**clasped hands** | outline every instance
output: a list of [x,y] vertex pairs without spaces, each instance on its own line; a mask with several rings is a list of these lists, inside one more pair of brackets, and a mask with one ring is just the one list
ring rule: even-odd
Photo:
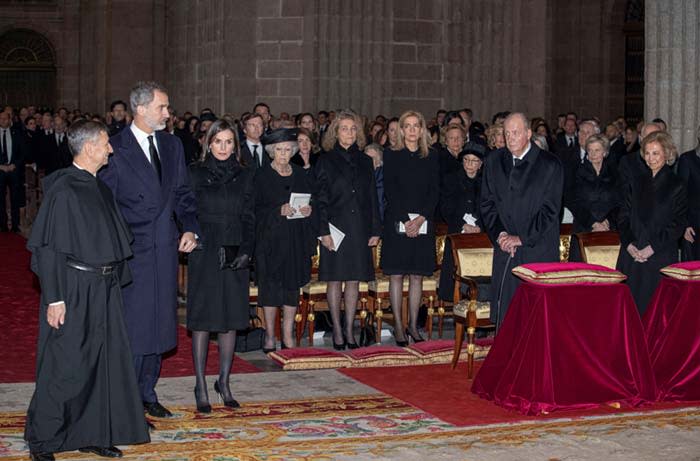
[[518,247],[523,245],[519,236],[511,235],[504,231],[498,236],[497,242],[501,250],[502,251],[510,254],[511,257],[514,257]]
[[14,171],[16,168],[17,167],[13,164],[8,164],[6,165],[0,165],[0,171],[2,171],[8,173]]
[[423,216],[420,215],[415,218],[404,223],[406,236],[410,238],[416,238],[419,234],[420,228],[426,220]]
[[[296,214],[297,210],[290,205],[289,203],[285,203],[281,208],[281,216],[291,217]],[[298,211],[302,214],[302,216],[306,217],[310,216],[312,212],[312,207],[309,205],[300,207]]]
[[592,227],[592,231],[595,232],[599,232],[608,231],[610,230],[610,226],[608,221],[607,219],[600,222],[597,222],[593,223]]
[[640,250],[633,244],[630,243],[627,248],[628,253],[631,255],[636,262],[643,263],[647,261],[654,253],[653,249],[649,244],[644,248]]

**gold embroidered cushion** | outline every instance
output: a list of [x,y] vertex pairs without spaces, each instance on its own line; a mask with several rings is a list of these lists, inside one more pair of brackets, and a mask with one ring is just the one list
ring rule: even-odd
[[542,284],[566,284],[601,283],[605,284],[622,282],[626,279],[625,275],[613,269],[603,266],[584,263],[575,263],[537,263],[525,264],[512,269],[512,273],[523,280],[533,283]]
[[662,273],[670,277],[681,280],[700,280],[700,261],[689,261],[687,262],[677,263],[666,267],[660,270]]

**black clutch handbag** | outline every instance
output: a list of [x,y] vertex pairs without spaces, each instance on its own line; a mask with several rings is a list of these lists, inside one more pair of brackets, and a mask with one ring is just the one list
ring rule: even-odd
[[236,258],[238,254],[239,249],[239,245],[222,245],[219,249],[219,269],[222,270],[229,269],[233,269],[233,265]]

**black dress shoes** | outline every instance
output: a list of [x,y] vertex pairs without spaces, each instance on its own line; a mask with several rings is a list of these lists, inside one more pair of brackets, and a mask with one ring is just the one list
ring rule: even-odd
[[54,457],[53,453],[43,452],[30,452],[30,459],[33,461],[55,461],[55,457]]
[[91,453],[101,457],[116,458],[120,458],[124,455],[118,448],[113,446],[107,447],[88,446],[79,449],[80,452],[85,453]]
[[172,413],[158,402],[144,402],[144,410],[151,416],[159,418],[167,418],[172,417]]

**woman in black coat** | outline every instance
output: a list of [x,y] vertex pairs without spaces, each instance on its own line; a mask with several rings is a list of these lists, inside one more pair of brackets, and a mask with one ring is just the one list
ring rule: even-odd
[[618,218],[618,226],[620,234],[621,248],[616,268],[626,275],[640,315],[645,312],[647,305],[661,278],[660,269],[678,261],[678,241],[686,227],[688,201],[686,189],[681,179],[676,176],[666,164],[675,148],[671,136],[664,132],[654,132],[643,139],[641,147],[645,162],[651,171],[626,187]]
[[[340,111],[324,135],[323,146],[326,152],[321,155],[315,167],[316,186],[318,191],[317,210],[321,243],[319,273],[319,280],[327,281],[327,297],[333,325],[333,342],[335,350],[358,347],[353,335],[353,324],[359,296],[359,282],[374,280],[374,269],[371,246],[377,246],[381,228],[372,160],[362,152],[365,142],[361,119],[352,111]],[[336,247],[331,235],[331,224],[345,234],[340,246]],[[341,329],[340,311],[341,295],[343,295],[345,306],[345,331]],[[341,289],[344,281],[344,294]]]
[[700,260],[700,156],[698,153],[700,149],[696,148],[681,155],[678,161],[678,175],[685,183],[688,194],[688,220],[682,243],[682,259],[685,261]]
[[[448,233],[480,233],[482,225],[480,217],[480,199],[481,177],[480,170],[486,150],[485,146],[469,142],[459,156],[462,166],[459,170],[448,175],[443,179],[441,189],[440,208],[442,216],[448,224]],[[453,302],[454,286],[454,265],[450,241],[446,238],[440,277],[439,292],[440,299]],[[472,215],[469,223],[464,219],[466,214]]]
[[304,128],[297,128],[297,139],[296,139],[298,147],[296,152],[291,159],[290,162],[301,167],[309,172],[311,172],[317,161],[319,156],[317,151],[318,147],[313,144],[312,138],[312,133],[308,130]]
[[[236,130],[224,120],[218,120],[212,124],[207,133],[204,144],[206,148],[200,160],[190,165],[190,175],[197,202],[197,217],[201,227],[201,250],[192,252],[188,260],[187,328],[192,331],[194,365],[196,378],[195,397],[198,411],[205,413],[211,412],[205,380],[205,372],[210,332],[218,332],[219,360],[219,376],[214,387],[223,399],[226,406],[237,407],[229,386],[229,375],[233,358],[237,330],[247,328],[249,319],[248,309],[249,299],[249,274],[248,263],[253,250],[254,237],[253,190],[253,172],[238,164],[234,151],[239,148]],[[219,250],[224,246],[239,247],[232,269],[219,269]]]
[[278,308],[283,308],[282,349],[290,348],[294,344],[292,335],[300,288],[309,282],[311,271],[311,259],[316,247],[316,240],[310,216],[312,212],[311,203],[294,209],[290,203],[291,193],[312,194],[311,178],[303,168],[289,162],[297,148],[296,129],[278,129],[264,136],[261,141],[272,161],[257,170],[255,177],[255,194],[256,236],[255,264],[258,289],[258,302],[264,309],[266,329],[266,339],[263,348],[265,353],[275,351],[275,321]]
[[401,312],[404,276],[409,275],[408,305],[409,309],[409,326],[405,332],[416,341],[422,341],[417,329],[417,319],[422,297],[422,278],[433,274],[436,264],[434,217],[439,198],[440,181],[438,154],[429,147],[428,131],[422,114],[409,110],[401,116],[399,122],[399,151],[386,150],[384,154],[384,180],[387,205],[385,212],[381,266],[383,272],[390,276],[390,298],[395,321],[394,333],[397,345],[404,346],[407,342],[404,332]]
[[[617,229],[617,215],[620,201],[619,194],[619,189],[616,185],[617,177],[615,168],[614,159],[608,157],[609,142],[604,135],[591,135],[585,143],[587,156],[583,163],[577,168],[575,179],[575,191],[571,210],[574,217],[573,224],[573,233],[608,231]],[[570,247],[569,261],[583,261],[577,239],[572,237]]]

